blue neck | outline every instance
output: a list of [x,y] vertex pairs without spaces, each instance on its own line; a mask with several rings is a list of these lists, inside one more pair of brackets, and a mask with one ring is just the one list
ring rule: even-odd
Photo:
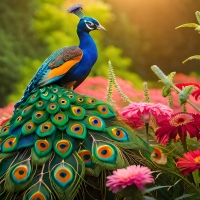
[[90,36],[88,32],[82,31],[77,30],[77,32],[80,42],[79,46],[83,52],[84,53],[83,57],[87,57],[89,56],[92,62],[92,65],[96,62],[97,58],[97,50],[96,45],[94,41],[91,36]]

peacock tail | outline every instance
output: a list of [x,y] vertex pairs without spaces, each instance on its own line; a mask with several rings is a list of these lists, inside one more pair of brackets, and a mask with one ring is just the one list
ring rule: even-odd
[[[106,177],[113,170],[135,164],[145,165],[156,171],[160,165],[163,171],[166,166],[172,170],[176,169],[174,164],[167,158],[163,154],[160,150],[151,146],[137,135],[133,133],[133,130],[118,117],[112,106],[104,102],[93,97],[75,93],[73,90],[68,89],[55,85],[51,85],[34,90],[27,100],[15,109],[13,116],[2,127],[0,131],[0,199],[46,200],[61,199],[59,200],[88,199],[122,199],[118,194],[114,196],[105,188]],[[163,184],[163,179],[160,175]]]

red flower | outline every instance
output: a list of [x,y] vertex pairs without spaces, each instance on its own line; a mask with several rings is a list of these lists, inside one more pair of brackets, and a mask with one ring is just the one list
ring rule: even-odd
[[159,123],[160,128],[157,129],[155,133],[156,137],[157,137],[157,141],[163,144],[166,144],[169,140],[174,139],[178,136],[177,135],[179,136],[182,141],[187,135],[188,133],[191,138],[196,137],[199,141],[200,137],[199,131],[200,127],[200,114],[184,113],[178,113],[173,115],[172,115],[170,119],[168,120],[164,120],[160,122]]
[[182,174],[185,176],[190,173],[196,170],[196,169],[200,169],[200,150],[195,150],[197,151],[192,151],[188,152],[185,154],[184,155],[185,158],[178,158],[178,160],[176,164]]

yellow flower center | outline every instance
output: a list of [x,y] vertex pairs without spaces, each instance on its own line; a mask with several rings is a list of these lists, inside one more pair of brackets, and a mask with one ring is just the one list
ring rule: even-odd
[[179,126],[183,126],[189,123],[194,121],[194,119],[192,115],[185,113],[180,113],[171,118],[169,122],[171,126],[175,126],[175,127]]
[[194,159],[194,160],[196,164],[200,164],[200,156],[199,156]]

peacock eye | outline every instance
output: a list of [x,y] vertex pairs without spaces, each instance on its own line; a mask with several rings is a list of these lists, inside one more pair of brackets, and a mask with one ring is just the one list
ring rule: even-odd
[[91,27],[94,27],[94,23],[90,22],[86,22],[87,25]]

